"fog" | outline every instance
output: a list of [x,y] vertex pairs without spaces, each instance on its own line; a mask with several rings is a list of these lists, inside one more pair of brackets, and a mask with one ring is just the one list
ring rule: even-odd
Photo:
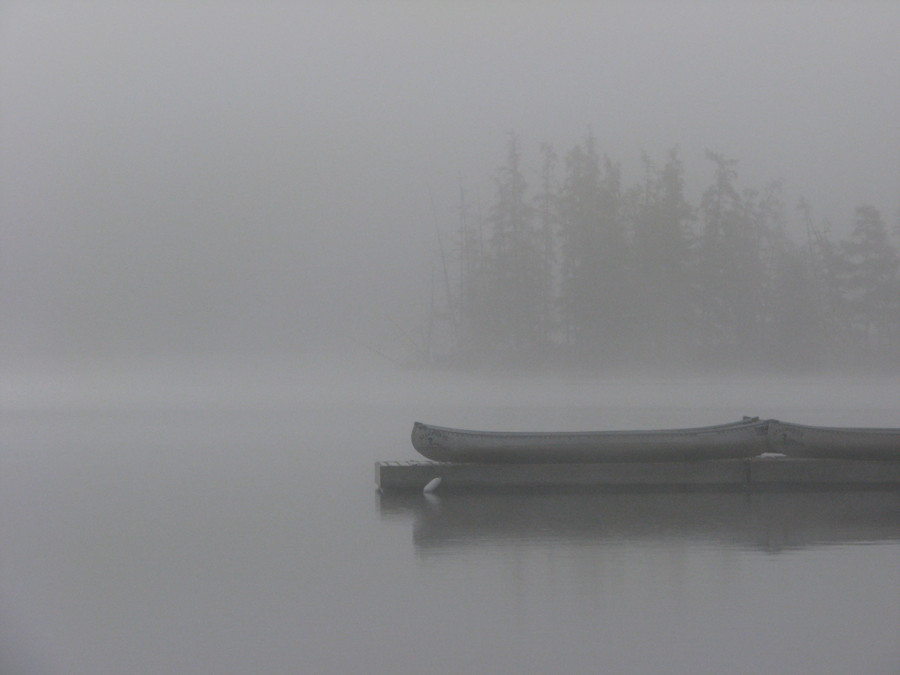
[[243,360],[222,369],[222,359],[189,359],[71,365],[46,379],[29,376],[5,399],[0,444],[0,672],[16,675],[87,675],[95,673],[325,673],[592,672],[600,662],[607,673],[704,673],[735,669],[749,673],[896,673],[900,657],[895,628],[900,620],[900,492],[876,492],[503,494],[376,495],[372,481],[373,461],[414,459],[408,431],[414,418],[467,427],[526,429],[644,428],[721,422],[752,413],[806,423],[875,426],[896,424],[900,387],[896,380],[839,382],[746,377],[705,379],[495,377],[439,373],[417,377],[336,359]]
[[[897,672],[899,499],[897,493],[631,495],[377,495],[372,463],[417,458],[408,436],[413,419],[449,426],[519,430],[669,428],[729,422],[749,414],[817,425],[897,427],[900,364],[900,86],[900,4],[893,2],[401,2],[217,0],[99,2],[8,0],[0,4],[0,669],[5,674],[387,672],[633,672]],[[544,143],[559,157],[545,218],[546,254],[539,266],[503,267],[535,244]],[[572,190],[573,169],[595,162],[603,180]],[[767,200],[771,181],[781,181],[781,213]],[[601,196],[607,211],[570,208]],[[590,239],[614,220],[618,238]],[[525,191],[510,167],[519,151]]]
[[0,304],[4,367],[51,359],[232,353],[244,355],[393,348],[427,316],[435,251],[457,224],[461,184],[488,208],[495,170],[504,160],[508,132],[516,132],[534,165],[542,141],[563,152],[591,132],[601,150],[622,163],[626,178],[637,175],[642,151],[657,157],[677,145],[688,169],[688,193],[698,195],[712,174],[703,156],[708,149],[738,160],[742,185],[759,186],[781,178],[790,207],[802,195],[839,235],[848,233],[855,206],[872,203],[893,226],[900,206],[900,90],[897,85],[900,6],[887,2],[772,3],[306,2],[81,3],[12,1],[0,8],[0,154],[2,253]]

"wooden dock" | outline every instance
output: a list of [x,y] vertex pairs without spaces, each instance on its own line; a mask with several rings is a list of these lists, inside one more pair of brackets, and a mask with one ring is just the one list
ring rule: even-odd
[[678,462],[647,462],[568,464],[487,464],[441,463],[426,461],[396,462],[377,462],[375,466],[375,485],[383,492],[421,491],[433,478],[442,478],[437,491],[565,489],[591,489],[615,491],[639,490],[734,490],[757,491],[801,489],[900,489],[900,461],[846,460],[776,457]]

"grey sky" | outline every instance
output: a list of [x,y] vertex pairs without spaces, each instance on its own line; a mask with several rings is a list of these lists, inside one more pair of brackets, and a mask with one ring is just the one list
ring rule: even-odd
[[758,185],[779,178],[840,229],[859,203],[873,203],[894,224],[900,204],[900,4],[893,2],[170,2],[128,2],[7,2],[0,10],[0,145],[3,331],[11,351],[80,345],[98,349],[288,348],[334,341],[340,333],[363,335],[390,316],[405,320],[427,284],[435,238],[430,194],[442,225],[453,226],[459,176],[470,187],[485,187],[503,157],[506,131],[516,130],[535,161],[539,142],[550,141],[563,152],[592,129],[602,149],[633,168],[642,149],[656,156],[679,144],[692,182],[701,187],[711,171],[702,158],[707,147],[738,159],[742,185]]

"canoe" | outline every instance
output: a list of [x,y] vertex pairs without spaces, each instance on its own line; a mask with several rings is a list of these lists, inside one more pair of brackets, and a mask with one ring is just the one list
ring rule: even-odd
[[799,458],[884,460],[900,460],[900,429],[884,429],[817,427],[756,418],[745,418],[739,422],[706,427],[639,431],[536,432],[499,432],[465,430],[414,423],[411,438],[414,447],[423,457],[439,462],[500,464],[513,463],[659,462],[751,458],[771,452]]
[[414,424],[411,436],[413,447],[426,458],[440,462],[485,463],[572,463],[703,460],[708,459],[732,459],[758,456],[768,450],[767,439],[768,422],[753,418],[746,418],[739,422],[706,427],[645,431],[546,432],[541,433],[473,431],[434,426],[418,422]]
[[768,446],[791,457],[826,459],[880,460],[900,460],[900,428],[847,428],[810,426],[769,420]]

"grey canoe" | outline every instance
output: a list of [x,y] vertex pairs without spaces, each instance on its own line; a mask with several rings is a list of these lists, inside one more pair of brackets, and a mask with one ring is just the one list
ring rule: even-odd
[[660,430],[565,432],[497,432],[454,429],[415,422],[411,436],[413,447],[426,458],[440,462],[479,463],[569,463],[679,461],[746,458],[768,453],[779,453],[792,457],[846,459],[900,460],[900,429],[833,428],[808,426],[755,418],[744,418],[741,422],[704,427]]
[[782,453],[791,457],[829,459],[868,460],[900,460],[900,428],[848,428],[809,426],[770,420],[768,431],[768,444],[771,451]]
[[768,422],[746,417],[742,422],[697,428],[644,431],[541,432],[497,432],[460,430],[415,422],[411,437],[414,448],[426,458],[441,462],[493,463],[573,463],[651,461],[678,461],[753,457],[767,451],[767,436]]

